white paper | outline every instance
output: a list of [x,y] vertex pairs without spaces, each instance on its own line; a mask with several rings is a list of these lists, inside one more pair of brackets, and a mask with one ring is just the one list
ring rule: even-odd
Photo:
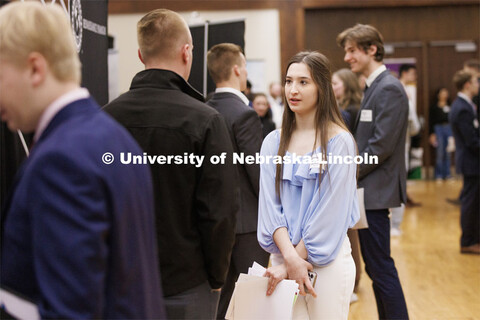
[[248,275],[257,276],[262,278],[266,271],[266,268],[265,268],[256,262],[254,262],[252,266],[248,270]]
[[35,320],[40,319],[40,315],[37,306],[33,303],[24,299],[5,290],[0,289],[0,306],[8,313],[18,319],[23,320]]
[[266,295],[268,284],[268,277],[256,276],[259,274],[264,274],[266,269],[255,262],[249,270],[249,275],[244,274],[240,274],[226,314],[226,319],[233,320],[252,320],[259,319],[264,320],[273,319],[291,319],[294,305],[298,291],[298,284],[292,280],[283,280],[276,286],[275,290],[271,296]]
[[357,195],[359,208],[360,214],[360,219],[352,229],[363,229],[368,228],[368,223],[365,210],[364,199],[364,188],[358,188],[357,191]]

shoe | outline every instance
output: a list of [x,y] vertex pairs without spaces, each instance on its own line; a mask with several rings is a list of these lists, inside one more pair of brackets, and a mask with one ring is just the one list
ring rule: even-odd
[[411,199],[407,196],[406,208],[407,207],[418,207],[422,205],[420,202],[416,202]]
[[457,198],[458,199],[453,199],[447,198],[446,201],[451,204],[459,206],[461,203],[459,199]]
[[351,304],[358,301],[359,300],[358,295],[354,292],[353,292],[350,299],[350,304]]
[[391,228],[390,233],[391,237],[398,237],[402,235],[402,231],[398,228]]
[[463,247],[462,246],[460,251],[461,253],[470,254],[480,254],[480,244],[478,243],[470,246]]
[[422,205],[421,203],[413,202],[407,202],[406,207],[411,208],[417,207],[421,207]]

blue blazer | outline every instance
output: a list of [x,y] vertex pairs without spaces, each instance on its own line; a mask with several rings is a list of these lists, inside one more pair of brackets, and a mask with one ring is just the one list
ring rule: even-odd
[[[165,318],[158,266],[152,190],[152,185],[148,165],[122,165],[118,159],[120,152],[142,153],[139,147],[124,129],[102,111],[92,99],[82,99],[68,105],[54,117],[33,148],[30,155],[18,172],[10,197],[2,214],[1,285],[33,300],[38,305],[41,318],[102,318],[106,319],[127,318]],[[102,163],[102,154],[110,151],[118,160],[109,165]]]
[[457,172],[462,174],[465,176],[478,176],[480,172],[480,162],[479,158],[480,148],[479,130],[477,117],[471,105],[467,101],[460,97],[457,97],[452,104],[450,113],[449,114],[449,120],[455,141],[456,150],[455,154],[456,168]]

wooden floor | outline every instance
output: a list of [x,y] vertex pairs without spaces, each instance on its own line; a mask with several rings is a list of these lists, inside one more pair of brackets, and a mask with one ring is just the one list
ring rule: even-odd
[[[461,188],[461,180],[447,182],[423,181],[409,181],[407,189],[411,198],[422,203],[421,207],[407,208],[402,225],[403,233],[399,238],[392,238],[391,245],[392,255],[395,261],[406,298],[410,319],[480,319],[480,256],[460,254],[459,249],[460,228],[459,223],[460,207],[448,203],[445,199],[457,197]],[[375,301],[370,280],[362,267],[362,276],[359,287],[359,301],[351,304],[349,320],[378,319]]]

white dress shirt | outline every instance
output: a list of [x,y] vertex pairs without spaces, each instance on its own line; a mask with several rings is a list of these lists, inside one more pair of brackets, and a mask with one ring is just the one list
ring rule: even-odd
[[382,64],[382,65],[375,70],[375,71],[370,74],[366,80],[366,86],[368,87],[372,86],[371,85],[380,74],[386,70],[387,70],[385,65]]
[[247,106],[249,105],[249,101],[247,97],[240,91],[236,89],[228,87],[223,87],[219,88],[216,88],[215,93],[232,93],[238,96]]

